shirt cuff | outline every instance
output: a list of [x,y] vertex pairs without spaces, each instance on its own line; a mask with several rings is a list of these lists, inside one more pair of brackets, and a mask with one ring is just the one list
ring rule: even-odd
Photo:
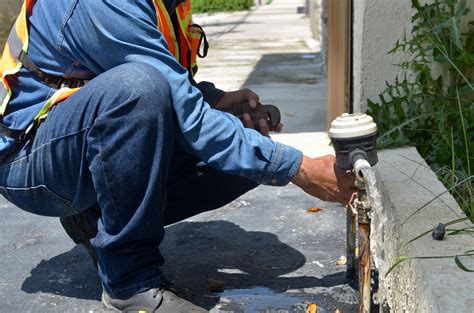
[[275,143],[275,147],[274,152],[269,165],[260,182],[257,182],[264,185],[279,186],[284,186],[288,184],[296,174],[300,167],[302,162],[303,157],[303,153],[301,151],[289,146],[279,143]]
[[217,88],[216,88],[214,84],[210,82],[203,81],[195,85],[200,90],[203,95],[204,101],[208,103],[211,107],[215,107],[215,106],[220,99],[224,94],[225,93],[224,91]]

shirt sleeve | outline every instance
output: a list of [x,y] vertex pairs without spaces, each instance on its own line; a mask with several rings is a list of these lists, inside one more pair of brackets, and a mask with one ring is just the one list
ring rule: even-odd
[[180,65],[167,49],[167,43],[157,27],[157,17],[152,0],[79,0],[64,28],[64,39],[62,49],[67,49],[77,60],[97,74],[124,63],[131,62],[141,62],[153,66],[168,79],[179,132],[177,140],[182,147],[198,156],[202,161],[221,171],[246,177],[261,184],[274,185],[286,185],[296,173],[302,161],[302,153],[294,148],[275,142],[252,129],[245,129],[239,120],[232,115],[212,109],[203,99],[202,93],[189,82],[187,70]]
[[205,81],[202,81],[198,83],[193,82],[193,85],[198,88],[201,93],[202,93],[204,101],[208,103],[211,107],[215,107],[217,103],[224,94],[225,92],[222,90],[216,87],[213,83]]

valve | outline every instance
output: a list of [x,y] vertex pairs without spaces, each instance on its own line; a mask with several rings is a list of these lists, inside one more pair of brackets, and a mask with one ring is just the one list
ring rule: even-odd
[[[339,167],[344,170],[353,170],[356,163],[360,160],[366,160],[370,166],[375,165],[378,161],[376,146],[377,127],[370,116],[363,113],[358,113],[352,114],[344,113],[332,122],[329,134],[336,153],[336,162]],[[356,173],[357,177],[361,173]]]

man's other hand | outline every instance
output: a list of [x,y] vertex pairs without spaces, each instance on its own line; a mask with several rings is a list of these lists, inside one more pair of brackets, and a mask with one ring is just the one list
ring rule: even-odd
[[301,188],[307,193],[325,201],[338,202],[344,204],[348,204],[353,193],[357,191],[355,187],[355,177],[352,173],[344,171],[337,167],[335,157],[331,155],[328,155],[312,159],[304,155],[302,163],[297,173],[292,180],[292,182]]
[[[243,89],[237,91],[229,92],[225,92],[218,102],[214,108],[229,113],[234,114],[234,105],[242,103],[247,102],[252,110],[258,110],[259,106],[261,106],[259,97],[256,93],[249,89]],[[268,136],[271,128],[267,120],[263,119],[260,119],[257,126],[252,120],[250,114],[246,113],[242,115],[242,122],[245,127],[248,128],[258,129],[263,136]],[[283,124],[279,123],[275,130],[276,132],[280,132],[283,128]]]

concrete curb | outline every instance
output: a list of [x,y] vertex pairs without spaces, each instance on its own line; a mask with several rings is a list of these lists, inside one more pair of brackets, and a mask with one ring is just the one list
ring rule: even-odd
[[[384,252],[377,256],[382,262],[380,277],[381,283],[388,291],[388,302],[393,312],[471,312],[474,305],[474,296],[472,292],[472,284],[474,280],[474,274],[461,271],[454,262],[454,258],[413,260],[406,261],[385,278],[386,269],[392,265],[398,256],[446,256],[462,254],[474,248],[474,236],[467,234],[448,236],[442,241],[436,241],[431,238],[431,232],[407,246],[403,246],[407,241],[436,226],[439,222],[446,223],[464,216],[453,197],[447,192],[403,223],[413,212],[438,195],[447,190],[413,147],[381,151],[379,155],[380,162],[376,165],[382,184],[384,208],[388,214],[388,221],[384,227]],[[457,229],[472,226],[471,222],[464,222],[448,227]],[[462,262],[469,268],[474,268],[474,258],[465,258]]]

